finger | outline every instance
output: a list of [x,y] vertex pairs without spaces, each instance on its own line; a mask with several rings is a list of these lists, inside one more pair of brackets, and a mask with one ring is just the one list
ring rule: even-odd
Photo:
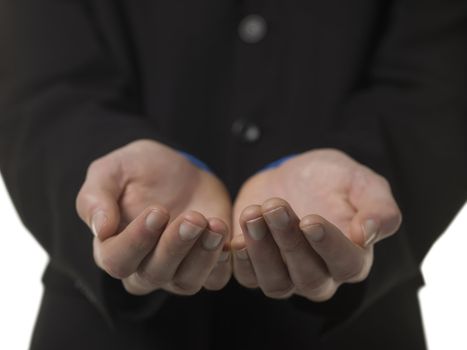
[[372,261],[372,252],[362,248],[354,243],[342,232],[334,225],[320,216],[316,215],[308,215],[303,218],[300,223],[300,227],[309,243],[326,264],[329,271],[336,282],[355,282],[360,281],[367,277]]
[[223,249],[220,254],[218,260],[213,269],[206,280],[204,287],[208,290],[213,290],[213,291],[222,289],[226,285],[230,279],[232,273],[231,258],[231,254],[230,250],[225,250]]
[[381,176],[367,168],[355,175],[349,195],[350,203],[356,208],[357,212],[350,225],[350,235],[353,241],[361,246],[368,246],[396,232],[400,225],[402,218],[400,211],[392,194],[389,183]]
[[[179,294],[187,294],[191,295],[197,293],[204,285],[209,275],[213,269],[221,254],[224,241],[227,237],[228,232],[226,224],[219,219],[211,218],[207,227],[200,238],[190,251],[177,270],[171,284],[173,291]],[[225,280],[225,276],[220,276],[222,280],[214,281],[214,285],[221,285]]]
[[[219,290],[223,288],[229,281],[231,277],[232,273],[231,249],[232,232],[230,218],[228,221],[228,225],[226,225],[226,229],[228,233],[226,238],[223,241],[224,243],[220,254],[216,264],[206,280],[204,287],[209,290]],[[226,218],[228,218],[231,216],[227,215]]]
[[120,233],[103,241],[97,238],[94,239],[94,254],[97,265],[103,269],[113,277],[120,279],[124,278],[135,272],[141,262],[157,243],[162,232],[169,219],[167,212],[161,207],[152,206],[147,208]]
[[75,204],[78,215],[89,227],[96,236],[102,240],[107,238],[116,233],[120,220],[118,200],[123,190],[122,181],[123,176],[119,163],[108,158],[101,158],[91,163],[88,169],[85,180],[77,196]]
[[286,266],[283,260],[279,249],[269,231],[261,211],[261,207],[257,205],[253,205],[244,209],[240,217],[240,223],[245,239],[249,256],[260,287],[266,296],[273,298],[282,298],[290,296],[293,292],[293,284],[291,280]]
[[180,216],[167,226],[163,233],[155,249],[144,260],[139,267],[137,271],[124,280],[124,285],[131,294],[146,294],[154,290],[166,286],[173,278],[180,264],[197,241],[199,237],[207,226],[207,221],[204,216],[195,211],[190,211]]
[[245,287],[250,288],[258,288],[258,283],[255,272],[248,253],[244,239],[243,234],[240,235],[236,235],[232,241],[231,244],[233,255],[233,273],[235,278],[239,283]]
[[271,198],[264,202],[262,206],[263,215],[267,223],[269,229],[286,262],[289,274],[297,290],[308,298],[314,300],[321,300],[328,295],[329,288],[332,283],[329,273],[325,264],[316,252],[312,248],[299,227],[299,219],[288,203],[284,200],[279,198]]

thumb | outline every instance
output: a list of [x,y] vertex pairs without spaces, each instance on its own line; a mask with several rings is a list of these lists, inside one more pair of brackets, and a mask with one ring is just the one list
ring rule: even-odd
[[120,212],[118,204],[118,200],[123,190],[122,181],[123,175],[118,161],[113,158],[106,158],[104,157],[92,162],[87,171],[85,180],[76,198],[76,209],[79,216],[99,239],[103,240],[115,234],[120,221]]
[[402,218],[399,208],[392,194],[389,183],[382,177],[371,171],[369,173],[357,178],[351,189],[349,199],[352,205],[356,208],[357,212],[350,224],[350,236],[353,241],[361,246],[366,247],[379,241],[395,233],[401,224]]

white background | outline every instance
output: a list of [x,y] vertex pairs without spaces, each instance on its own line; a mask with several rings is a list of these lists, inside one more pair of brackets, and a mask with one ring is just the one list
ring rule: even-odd
[[[47,259],[46,254],[29,233],[23,227],[7,195],[3,182],[0,177],[0,288],[0,350],[24,350],[28,348],[31,333],[38,310],[42,289],[40,278]],[[467,350],[467,275],[466,271],[467,263],[467,206],[464,207],[450,227],[433,247],[424,262],[422,267],[427,285],[420,291],[420,297],[429,350]]]

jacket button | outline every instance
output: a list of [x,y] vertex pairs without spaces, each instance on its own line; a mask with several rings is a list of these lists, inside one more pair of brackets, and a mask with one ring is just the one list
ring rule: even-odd
[[235,121],[232,125],[232,131],[233,135],[239,138],[246,143],[253,143],[257,141],[261,136],[261,131],[259,127],[255,124],[251,122],[247,121],[243,119],[240,119]]
[[262,40],[266,34],[267,28],[265,19],[261,16],[252,14],[247,16],[242,19],[239,25],[238,30],[239,35],[242,40],[247,43],[256,43]]

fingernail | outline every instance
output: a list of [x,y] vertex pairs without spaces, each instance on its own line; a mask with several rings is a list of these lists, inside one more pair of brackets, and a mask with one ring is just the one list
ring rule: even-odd
[[279,229],[283,229],[287,228],[290,222],[290,218],[288,213],[286,209],[283,207],[279,207],[277,208],[265,213],[265,217],[268,224],[274,228]]
[[148,231],[154,232],[161,229],[166,222],[167,218],[166,215],[161,212],[157,210],[152,210],[147,216],[145,222],[146,227]]
[[203,228],[193,224],[190,222],[185,220],[180,224],[179,229],[179,235],[182,240],[186,241],[194,239],[199,236],[199,234],[205,229]]
[[91,225],[92,231],[95,236],[98,236],[102,228],[105,224],[107,220],[107,216],[105,214],[103,210],[98,210],[93,216],[91,221]]
[[228,260],[230,256],[230,252],[228,251],[222,251],[220,255],[218,261],[220,262],[224,262]]
[[312,224],[302,229],[306,236],[310,238],[310,239],[315,242],[319,242],[324,239],[324,234],[325,234],[323,226],[320,224]]
[[363,225],[364,239],[364,245],[367,246],[375,241],[378,231],[378,225],[375,220],[371,219],[367,219]]
[[260,217],[255,219],[247,221],[246,224],[247,230],[249,235],[255,240],[260,240],[266,235],[267,231],[267,227],[262,217]]
[[235,253],[235,254],[238,259],[243,260],[248,260],[249,256],[246,248],[242,248],[244,249],[238,250]]
[[212,250],[216,249],[219,245],[223,237],[224,236],[220,234],[212,231],[207,231],[203,238],[203,241],[202,241],[204,248],[208,250]]

